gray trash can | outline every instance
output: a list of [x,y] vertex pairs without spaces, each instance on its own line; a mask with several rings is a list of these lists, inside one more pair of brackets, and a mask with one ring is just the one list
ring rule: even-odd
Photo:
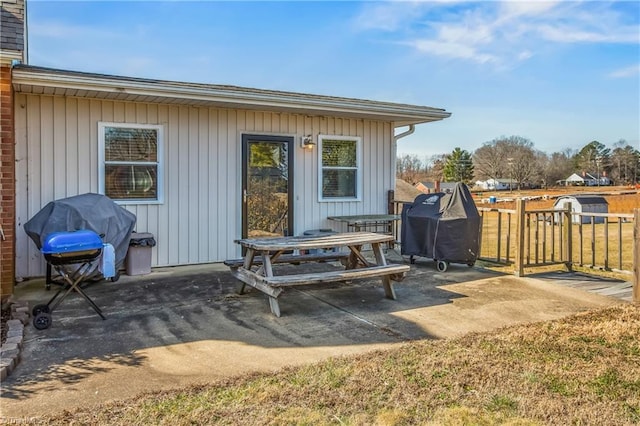
[[[313,230],[308,230],[303,232],[303,236],[329,236],[337,233],[331,229],[315,229]],[[337,250],[335,247],[330,249],[312,249],[308,250],[308,253],[311,254],[325,253],[336,252]]]
[[129,246],[126,258],[126,271],[127,275],[140,275],[149,274],[151,270],[152,248],[157,244],[152,233],[134,233],[131,234]]

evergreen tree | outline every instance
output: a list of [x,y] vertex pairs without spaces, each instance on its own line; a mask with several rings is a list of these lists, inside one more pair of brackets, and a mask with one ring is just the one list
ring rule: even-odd
[[474,175],[474,167],[470,152],[457,147],[446,158],[443,172],[445,182],[462,182],[468,184],[472,182]]

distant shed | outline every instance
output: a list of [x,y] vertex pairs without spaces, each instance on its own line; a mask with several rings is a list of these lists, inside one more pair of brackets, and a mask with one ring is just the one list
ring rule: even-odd
[[[554,204],[554,210],[563,210],[565,203],[570,202],[572,212],[579,213],[608,213],[608,203],[605,198],[601,196],[586,195],[584,196],[563,196],[558,198]],[[591,223],[592,216],[588,216],[572,215],[572,223]],[[594,223],[604,223],[604,217],[594,217]]]

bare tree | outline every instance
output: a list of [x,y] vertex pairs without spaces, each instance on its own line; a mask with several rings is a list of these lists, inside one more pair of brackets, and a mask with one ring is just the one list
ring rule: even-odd
[[573,158],[575,154],[572,150],[568,149],[562,152],[555,152],[548,156],[546,164],[542,169],[544,173],[543,179],[546,186],[553,186],[557,182],[565,179],[571,175],[574,171]]
[[[628,145],[624,139],[614,144],[613,151],[597,141],[593,141],[586,145],[579,151],[567,149],[561,152],[555,152],[550,155],[534,149],[534,144],[527,138],[513,135],[500,137],[484,143],[474,151],[470,163],[473,164],[474,179],[511,179],[519,188],[525,185],[554,185],[558,181],[565,179],[573,172],[581,173],[583,171],[601,175],[606,172],[620,182],[631,183],[640,178],[640,152]],[[422,161],[415,155],[404,155],[397,158],[397,177],[414,184],[423,181],[445,181],[445,167],[450,154],[438,154]]]
[[525,182],[529,183],[531,180],[535,180],[539,170],[539,163],[533,148],[533,144],[529,139],[519,136],[511,136],[507,137],[503,136],[486,143],[480,148],[475,151],[473,158],[476,174],[476,178],[482,179],[495,178],[508,178],[514,181],[519,189]]
[[492,140],[494,141],[486,142],[473,153],[473,160],[476,179],[503,178],[505,173],[505,165],[507,161],[507,153],[504,147],[504,143],[497,139]]
[[397,158],[396,173],[397,177],[412,184],[419,182],[424,176],[426,167],[420,159],[415,155],[406,154]]
[[539,174],[539,163],[531,144],[529,145],[513,145],[511,148],[508,159],[510,179],[514,181],[519,189],[521,189],[523,185],[536,181]]
[[638,171],[640,163],[640,152],[632,147],[624,140],[621,140],[614,144],[614,148],[611,155],[612,173],[613,178],[619,182],[626,184],[635,183],[638,175]]
[[446,160],[447,154],[438,154],[440,155],[435,155],[431,157],[430,162],[431,166],[429,170],[428,176],[429,180],[436,182],[440,182],[444,181],[444,168]]

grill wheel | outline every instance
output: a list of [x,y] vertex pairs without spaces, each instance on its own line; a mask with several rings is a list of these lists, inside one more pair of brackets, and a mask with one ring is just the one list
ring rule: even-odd
[[48,328],[51,326],[52,320],[51,314],[46,312],[42,312],[40,313],[34,317],[33,324],[35,328],[39,330],[43,330]]

